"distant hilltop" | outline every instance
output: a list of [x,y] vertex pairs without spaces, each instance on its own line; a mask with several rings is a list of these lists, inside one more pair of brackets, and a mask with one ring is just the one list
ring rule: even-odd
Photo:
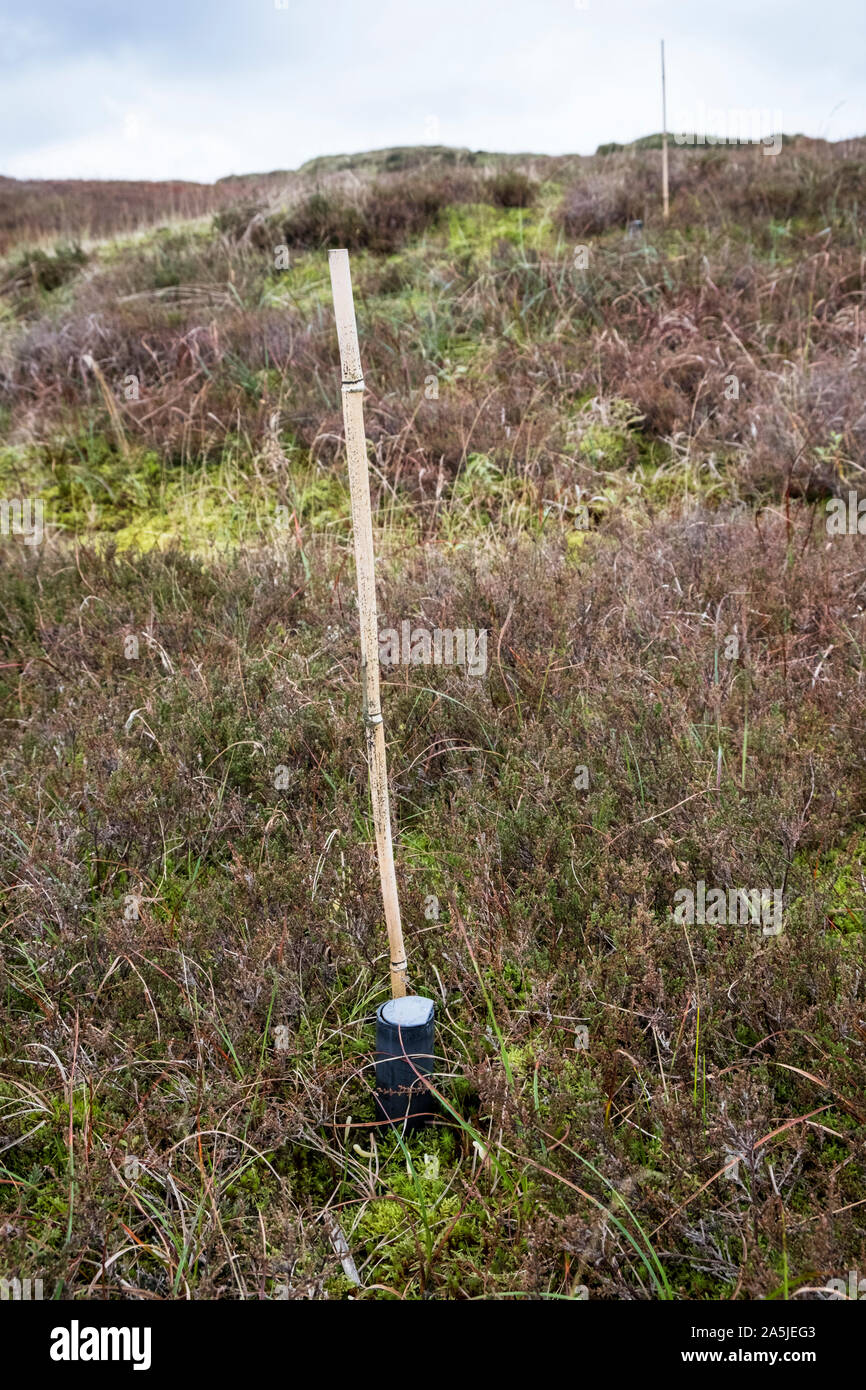
[[[362,174],[380,174],[406,172],[426,167],[474,167],[487,164],[505,166],[533,161],[543,167],[546,163],[581,162],[600,156],[662,148],[662,132],[655,132],[625,143],[613,141],[599,145],[594,156],[573,154],[552,155],[536,152],[502,152],[436,145],[397,146],[368,151],[317,156],[303,163],[296,169],[282,169],[259,173],[233,174],[216,181],[218,185],[251,180],[317,176],[347,172]],[[669,144],[689,148],[722,146],[726,143],[724,135],[684,133],[669,131]],[[781,139],[784,146],[813,148],[831,143],[805,134],[783,134]]]
[[[377,186],[391,188],[391,197],[401,204],[403,183],[421,178],[440,185],[492,188],[497,181],[502,185],[496,195],[504,206],[525,206],[534,186],[549,183],[570,184],[615,173],[619,164],[631,160],[658,161],[663,136],[657,131],[627,143],[609,142],[600,146],[594,155],[510,153],[437,145],[396,146],[376,150],[317,156],[296,169],[229,175],[209,184],[184,180],[16,179],[0,175],[0,258],[17,245],[86,242],[171,222],[217,215],[224,229],[234,222],[246,229],[269,212],[333,191],[344,202]],[[737,147],[733,137],[668,133],[673,159],[685,169],[692,161],[736,159]],[[832,143],[802,135],[774,135],[772,152],[810,153],[820,158],[861,158],[863,138]],[[761,140],[766,134],[763,121],[757,129]]]

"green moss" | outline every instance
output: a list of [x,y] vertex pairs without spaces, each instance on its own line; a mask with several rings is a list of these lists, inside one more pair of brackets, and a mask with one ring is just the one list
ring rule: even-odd
[[297,510],[300,518],[311,525],[314,530],[335,526],[344,531],[348,528],[351,516],[351,498],[344,474],[335,472],[320,475],[302,487],[297,500]]
[[539,210],[516,207],[501,208],[479,203],[453,206],[447,210],[447,246],[452,253],[467,254],[479,258],[488,258],[502,241],[516,247],[538,249],[548,242],[550,235],[550,223]]
[[843,934],[862,933],[866,927],[866,896],[863,889],[863,877],[866,872],[866,836],[856,834],[845,847],[831,850],[813,864],[803,857],[799,860],[805,873],[810,873],[816,891],[825,903],[826,921]]
[[577,434],[577,446],[579,455],[600,469],[618,469],[637,459],[643,444],[633,428],[641,422],[641,414],[631,402],[617,397],[600,405],[594,401],[574,420],[574,429]]
[[524,477],[514,472],[506,472],[487,454],[471,453],[454,483],[447,515],[443,519],[443,531],[450,541],[489,526],[495,522],[516,529],[533,531],[539,524],[534,503],[535,492]]

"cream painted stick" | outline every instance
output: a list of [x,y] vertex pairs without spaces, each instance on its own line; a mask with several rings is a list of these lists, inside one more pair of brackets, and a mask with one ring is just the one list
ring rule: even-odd
[[348,252],[342,249],[329,252],[330,274],[342,369],[342,399],[350,486],[359,611],[364,720],[372,807],[384,910],[390,950],[390,978],[392,997],[404,997],[407,991],[407,967],[400,916],[392,842],[384,729],[380,701],[378,649],[378,631],[370,493],[363,410],[364,381],[360,361]]
[[667,126],[666,111],[666,88],[665,69],[664,40],[661,40],[661,62],[663,118],[662,171],[663,211],[663,216],[666,221],[669,216],[669,183]]

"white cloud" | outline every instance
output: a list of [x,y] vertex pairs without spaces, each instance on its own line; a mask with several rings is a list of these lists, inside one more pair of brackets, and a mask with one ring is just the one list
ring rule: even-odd
[[[667,43],[670,127],[678,130],[697,107],[779,109],[786,129],[837,137],[866,132],[866,102],[859,58],[866,11],[860,0],[825,0],[819,27],[811,0],[766,1],[758,10],[746,0],[730,0],[721,8],[664,0],[590,0],[590,9],[577,10],[571,0],[439,0],[429,5],[380,0],[371,8],[339,0],[326,10],[315,0],[291,0],[288,11],[275,11],[272,0],[153,0],[145,14],[92,0],[85,21],[56,0],[44,0],[37,20],[0,21],[0,47],[5,40],[0,106],[6,153],[2,171],[19,177],[216,178],[226,174],[293,166],[317,154],[432,141],[487,149],[592,152],[601,141],[632,138],[660,127],[658,39],[663,32]],[[428,117],[438,120],[437,134],[429,134]]]

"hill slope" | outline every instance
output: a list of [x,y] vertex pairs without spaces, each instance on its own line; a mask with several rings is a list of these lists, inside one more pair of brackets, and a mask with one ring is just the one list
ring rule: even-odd
[[[0,592],[2,1092],[6,1107],[0,1210],[8,1270],[74,1297],[537,1298],[778,1299],[863,1266],[864,990],[866,540],[856,510],[866,491],[863,145],[849,146],[671,150],[671,221],[660,218],[658,150],[564,159],[381,152],[225,185],[217,210],[94,245],[16,250],[4,260],[0,320]],[[399,878],[413,986],[437,1001],[441,1119],[405,1144],[372,1123],[370,1025],[388,976],[366,777],[339,370],[325,252],[350,246],[364,371],[382,628],[408,634],[419,659],[434,631],[486,633],[484,668],[409,659],[381,667]],[[16,535],[14,502],[41,506],[40,534]],[[844,502],[844,527],[828,530],[832,499]]]

